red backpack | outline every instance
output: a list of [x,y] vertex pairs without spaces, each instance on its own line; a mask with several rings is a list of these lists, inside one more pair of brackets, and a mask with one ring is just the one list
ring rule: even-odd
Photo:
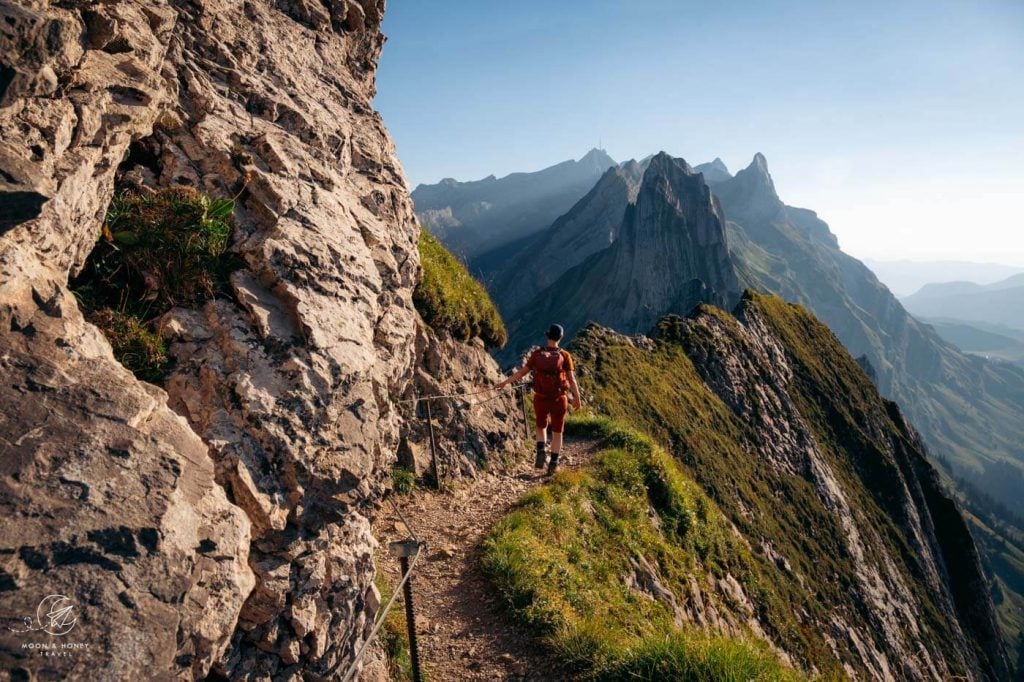
[[534,392],[542,396],[557,398],[565,394],[569,388],[569,383],[566,375],[567,363],[564,351],[554,348],[541,348],[534,351],[530,364],[532,371]]

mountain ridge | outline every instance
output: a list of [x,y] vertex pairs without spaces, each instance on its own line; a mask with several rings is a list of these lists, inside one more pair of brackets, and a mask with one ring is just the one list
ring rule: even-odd
[[[498,357],[511,359],[547,320],[559,319],[570,336],[591,320],[638,331],[649,328],[660,314],[673,311],[684,313],[701,301],[729,305],[739,297],[740,283],[729,258],[726,232],[718,204],[701,178],[686,162],[661,153],[653,157],[645,171],[634,202],[626,205],[616,240],[572,268],[565,269],[549,288],[540,292],[509,325],[510,345]],[[701,252],[704,258],[692,257]]]
[[[564,161],[535,172],[514,172],[500,178],[490,175],[480,180],[463,182],[448,178],[434,184],[420,184],[412,191],[412,197],[422,224],[445,243],[448,249],[466,261],[506,242],[527,237],[548,227],[552,221],[570,208],[608,168],[616,165],[615,161],[602,150],[593,148],[578,160]],[[493,233],[497,224],[502,227],[500,238]]]
[[[586,326],[571,347],[587,370],[581,381],[597,410],[652,434],[700,485],[752,547],[754,564],[746,571],[722,560],[746,591],[757,574],[782,603],[757,603],[754,615],[775,644],[805,664],[813,661],[824,672],[824,660],[836,655],[851,678],[947,679],[958,674],[1003,679],[1008,675],[978,555],[962,518],[924,455],[923,447],[895,404],[885,399],[831,332],[801,307],[747,290],[732,314],[703,304],[686,316],[663,317],[649,337],[629,337],[595,325]],[[936,642],[971,641],[965,661],[979,656],[976,671],[950,669],[950,648]],[[794,615],[801,626],[779,627]]]

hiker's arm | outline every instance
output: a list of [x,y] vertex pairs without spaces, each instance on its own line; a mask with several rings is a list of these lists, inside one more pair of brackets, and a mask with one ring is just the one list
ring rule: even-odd
[[524,377],[530,370],[528,366],[524,365],[514,373],[496,386],[495,389],[499,390],[511,383],[513,383]]
[[576,411],[581,409],[581,397],[574,370],[569,373],[570,388],[573,398],[573,407]]

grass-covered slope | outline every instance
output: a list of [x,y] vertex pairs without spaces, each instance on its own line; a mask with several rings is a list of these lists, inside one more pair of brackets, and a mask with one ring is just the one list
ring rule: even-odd
[[448,331],[456,338],[464,341],[476,337],[480,337],[489,348],[502,348],[507,341],[507,333],[500,315],[483,285],[472,277],[463,265],[433,236],[425,230],[420,231],[419,248],[423,277],[414,292],[414,304],[426,323],[436,331]]
[[[656,501],[659,475],[647,476],[643,457],[626,466],[628,447],[602,454],[591,472],[556,480],[495,532],[488,561],[515,609],[560,648],[594,652],[582,656],[610,674],[659,642],[687,638],[690,626],[677,627],[655,606],[636,608],[623,593],[625,554],[643,555],[677,604],[700,612],[691,578],[720,613],[743,614],[742,599],[729,600],[728,582],[735,580],[751,611],[745,623],[760,632],[804,670],[831,676],[923,678],[1004,677],[1007,673],[976,551],[961,515],[943,493],[917,439],[893,404],[886,402],[833,335],[802,308],[748,292],[734,316],[704,305],[690,319],[666,318],[653,339],[632,340],[599,327],[588,327],[575,342],[584,388],[597,410],[651,436],[670,457],[665,458],[688,493],[679,497],[694,516],[683,537],[651,530],[651,518],[663,518]],[[709,630],[730,630],[707,617]],[[641,472],[624,478],[616,472],[623,468]],[[609,613],[598,613],[597,602],[611,605]],[[665,653],[659,664],[678,658]],[[524,556],[517,566],[516,543]]]
[[744,630],[742,607],[729,617],[734,636],[704,631],[696,623],[705,615],[693,606],[695,599],[704,599],[724,611],[730,610],[714,593],[716,584],[749,560],[746,549],[731,532],[727,520],[670,456],[648,436],[606,418],[570,418],[569,434],[600,438],[602,445],[591,466],[582,471],[564,471],[549,484],[526,495],[516,510],[492,531],[485,546],[484,564],[512,611],[527,625],[540,634],[566,665],[599,679],[748,680],[800,679],[766,644]]

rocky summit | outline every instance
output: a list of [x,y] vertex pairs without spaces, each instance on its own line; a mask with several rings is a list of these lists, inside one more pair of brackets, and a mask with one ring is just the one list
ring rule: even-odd
[[[729,305],[739,298],[740,282],[730,257],[725,225],[718,203],[701,177],[685,161],[661,153],[650,159],[633,202],[625,206],[614,242],[577,265],[564,270],[554,283],[536,295],[510,322],[509,356],[524,345],[551,321],[558,320],[570,336],[590,320],[633,333],[649,330],[660,316],[668,312],[685,313],[700,301]],[[560,222],[551,231],[565,231],[568,225]],[[608,207],[604,210],[614,215],[618,207]]]

